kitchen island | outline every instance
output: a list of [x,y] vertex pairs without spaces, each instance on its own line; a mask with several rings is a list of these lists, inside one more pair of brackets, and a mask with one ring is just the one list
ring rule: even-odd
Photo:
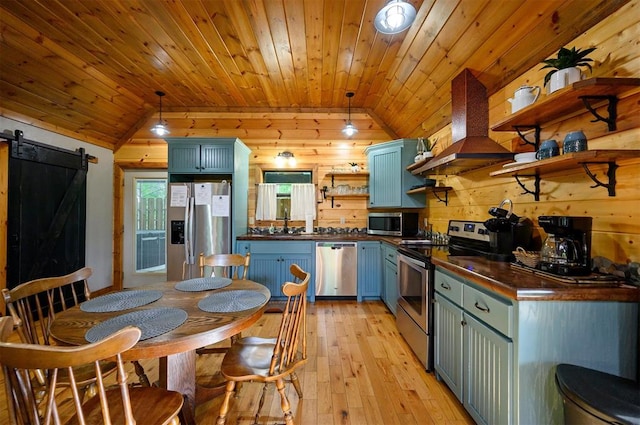
[[560,363],[573,364],[636,380],[638,360],[638,314],[639,288],[625,284],[568,284],[513,267],[509,263],[493,262],[480,257],[459,257],[435,254],[431,259],[435,267],[435,368],[437,376],[443,379],[478,423],[523,424],[563,424],[563,403],[555,382],[555,368]]

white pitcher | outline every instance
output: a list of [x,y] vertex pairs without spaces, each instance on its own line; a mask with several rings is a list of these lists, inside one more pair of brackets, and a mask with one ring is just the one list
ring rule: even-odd
[[509,98],[508,100],[512,106],[512,114],[535,102],[538,98],[541,90],[539,86],[522,86],[515,91],[514,98]]

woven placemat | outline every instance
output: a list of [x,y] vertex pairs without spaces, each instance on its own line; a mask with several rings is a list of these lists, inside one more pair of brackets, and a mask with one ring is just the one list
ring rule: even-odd
[[82,303],[80,309],[86,312],[109,312],[120,311],[138,307],[149,304],[156,301],[162,297],[162,292],[158,290],[131,290],[127,291],[116,292],[97,297]]
[[215,313],[228,313],[246,310],[260,306],[268,300],[265,295],[256,291],[246,290],[234,290],[215,293],[199,301],[198,306],[203,311]]
[[188,316],[187,312],[180,308],[155,308],[136,311],[117,316],[100,323],[88,330],[85,335],[85,339],[91,343],[99,341],[119,330],[129,326],[137,326],[142,332],[140,340],[144,340],[158,336],[173,330],[182,325],[186,320]]
[[205,291],[218,289],[226,287],[232,283],[232,279],[228,278],[220,277],[204,277],[200,278],[196,278],[183,281],[179,282],[174,286],[176,290],[191,292]]

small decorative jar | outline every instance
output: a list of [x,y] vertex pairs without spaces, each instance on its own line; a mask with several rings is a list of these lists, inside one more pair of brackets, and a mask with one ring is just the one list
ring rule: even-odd
[[583,151],[588,149],[587,144],[587,139],[585,135],[582,131],[574,131],[568,133],[565,137],[563,144],[563,149],[564,153],[569,153]]

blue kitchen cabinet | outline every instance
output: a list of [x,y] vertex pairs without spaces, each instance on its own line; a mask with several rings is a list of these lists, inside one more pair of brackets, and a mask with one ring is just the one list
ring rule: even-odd
[[291,265],[295,263],[305,271],[311,273],[307,294],[310,303],[315,301],[315,245],[313,241],[238,241],[237,246],[237,252],[243,255],[251,252],[251,257],[248,276],[249,279],[264,285],[271,291],[271,295],[273,299],[286,298],[281,289],[283,282],[292,281],[292,276],[289,269]]
[[415,176],[405,168],[413,163],[416,152],[417,139],[399,139],[399,140],[378,144],[368,147],[365,151],[367,155],[369,170],[369,208],[424,208],[426,200],[425,193],[407,194],[411,187],[423,183],[424,179],[420,176]]
[[357,260],[357,300],[361,301],[364,299],[380,299],[381,295],[381,265],[380,242],[372,242],[358,242],[357,247],[358,251]]
[[398,294],[397,277],[397,254],[396,247],[383,241],[381,244],[382,263],[382,299],[392,313],[396,316]]
[[517,300],[506,297],[451,271],[436,266],[434,282],[435,294],[434,327],[435,339],[435,375],[450,387],[476,422],[480,424],[550,424],[563,423],[563,405],[562,398],[553,380],[555,366],[560,363],[574,364],[631,379],[635,377],[637,360],[638,326],[638,303],[610,301]]
[[512,396],[513,342],[510,337],[513,331],[513,307],[509,301],[488,294],[477,289],[454,277],[436,270],[434,279],[435,291],[435,334],[434,365],[438,377],[444,380],[478,424],[510,424],[512,415]]
[[243,157],[247,157],[247,167],[249,150],[242,142],[234,138],[167,138],[168,145],[169,173],[196,174],[233,174],[235,169],[243,163]]

